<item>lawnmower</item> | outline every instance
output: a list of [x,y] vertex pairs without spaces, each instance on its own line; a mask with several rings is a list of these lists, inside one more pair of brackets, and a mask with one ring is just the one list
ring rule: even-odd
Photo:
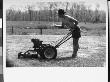
[[71,38],[72,36],[71,37],[72,31],[71,31],[63,37],[57,41],[56,41],[54,46],[51,44],[45,44],[41,43],[44,42],[38,39],[31,39],[31,42],[34,44],[33,49],[34,50],[29,50],[23,53],[24,52],[19,52],[18,55],[18,59],[21,58],[29,58],[27,57],[32,58],[38,58],[39,56],[43,59],[50,59],[48,60],[53,59],[55,59],[57,56],[57,48],[62,44]]

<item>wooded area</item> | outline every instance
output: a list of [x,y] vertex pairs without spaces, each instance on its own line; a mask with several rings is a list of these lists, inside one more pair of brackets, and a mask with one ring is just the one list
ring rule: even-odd
[[[67,13],[65,13],[75,18],[80,22],[84,22],[87,23],[85,22],[96,23],[105,23],[106,21],[106,12],[102,10],[99,10],[100,6],[100,5],[97,4],[95,10],[93,10],[92,11],[91,6],[86,6],[84,3],[84,2],[79,3],[71,2],[72,3],[68,2],[38,2],[35,7],[35,5],[28,5],[26,6],[24,11],[23,11],[19,9],[20,10],[15,10],[15,9],[11,7],[12,8],[7,9],[6,13],[6,17],[7,21],[45,21],[54,22],[58,22],[60,21],[57,15],[57,11],[59,8],[63,8]],[[34,8],[37,6],[37,9]]]

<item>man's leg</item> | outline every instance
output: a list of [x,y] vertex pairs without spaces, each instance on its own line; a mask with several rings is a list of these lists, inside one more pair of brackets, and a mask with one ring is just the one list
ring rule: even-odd
[[73,52],[72,56],[74,59],[77,55],[77,52],[79,48],[79,42],[78,44],[79,38],[78,39],[74,39],[73,37]]

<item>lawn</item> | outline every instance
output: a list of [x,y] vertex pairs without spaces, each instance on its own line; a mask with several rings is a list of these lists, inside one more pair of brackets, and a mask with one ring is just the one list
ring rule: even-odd
[[[37,59],[31,60],[33,59],[19,59],[17,58],[17,54],[22,51],[23,52],[31,48],[32,48],[33,44],[31,42],[31,38],[38,38],[44,42],[44,43],[48,43],[50,44],[55,41],[56,41],[66,34],[68,33],[68,29],[44,29],[42,31],[42,36],[41,34],[41,30],[35,28],[42,28],[47,27],[45,28],[50,28],[51,26],[54,22],[47,22],[29,21],[7,21],[6,25],[7,33],[6,44],[7,52],[6,50],[7,56],[7,57],[15,67],[101,67],[105,66],[106,58],[106,24],[104,23],[94,23],[96,24],[89,23],[85,24],[83,23],[79,23],[80,27],[84,30],[86,31],[86,33],[82,32],[82,37],[81,37],[79,42],[80,46],[80,50],[79,48],[77,59],[76,57],[75,59],[71,58],[72,52],[72,39],[71,39],[62,45],[58,48],[57,49],[58,53],[57,54],[57,58],[54,60],[48,61]],[[54,23],[61,24],[60,22],[56,22]],[[26,27],[30,27],[31,28],[26,28]]]
[[[21,27],[21,28],[25,27],[23,28],[28,27],[37,28],[37,26],[41,26],[40,25],[49,27],[50,26],[54,24],[61,24],[61,22],[50,22],[36,21],[7,21],[6,24],[7,28],[12,27],[12,26],[16,28],[17,27]],[[99,28],[107,26],[106,25],[106,23],[93,23],[95,24],[91,23],[86,23],[86,24],[82,22],[79,22],[79,25],[82,26],[89,28]]]
[[[31,35],[35,34],[33,35],[37,34],[37,35],[41,34],[41,30],[37,28],[47,28],[49,29],[44,29],[42,30],[42,34],[44,34],[49,35],[47,34],[51,35],[54,35],[59,34],[57,35],[62,34],[60,35],[68,33],[66,31],[69,29],[60,29],[61,31],[60,32],[58,31],[59,29],[55,27],[50,26],[54,24],[54,23],[57,24],[61,24],[61,22],[46,22],[32,21],[7,21],[6,26],[7,35],[13,35],[11,34],[16,35],[28,35],[26,34]],[[92,24],[94,23],[88,23],[86,24],[81,22],[80,24],[79,22],[79,25],[82,29],[87,31],[91,33],[92,31],[93,34],[96,33],[94,34],[99,33],[101,32],[101,35],[106,29],[106,24],[104,23],[98,23]]]
[[79,42],[80,46],[80,48],[78,52],[78,57],[74,59],[72,58],[71,57],[73,51],[72,50],[72,39],[71,39],[62,45],[58,48],[57,49],[58,52],[57,57],[55,60],[48,61],[44,60],[36,59],[19,59],[17,58],[17,54],[22,51],[23,52],[31,48],[33,45],[30,40],[32,38],[39,38],[39,39],[44,41],[44,43],[51,43],[55,41],[56,41],[64,35],[7,35],[6,45],[7,49],[7,58],[13,63],[15,67],[101,67],[105,66],[106,58],[106,37],[104,36],[83,36],[81,37]]

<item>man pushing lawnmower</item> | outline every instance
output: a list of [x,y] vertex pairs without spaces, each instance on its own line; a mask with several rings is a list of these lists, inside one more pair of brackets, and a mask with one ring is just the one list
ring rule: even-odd
[[55,25],[53,26],[62,27],[68,27],[70,30],[71,31],[67,34],[56,43],[55,46],[53,46],[49,44],[45,44],[41,43],[44,42],[39,40],[40,39],[31,39],[32,43],[33,41],[34,47],[33,45],[34,50],[29,50],[24,53],[22,52],[18,53],[18,58],[24,57],[22,58],[30,57],[34,57],[34,58],[36,57],[37,59],[38,55],[43,59],[55,59],[57,56],[57,51],[56,47],[57,48],[62,44],[68,40],[72,37],[73,39],[73,52],[72,56],[74,59],[77,55],[77,52],[79,48],[79,43],[78,43],[80,36],[81,38],[80,28],[78,26],[78,21],[72,17],[67,15],[65,15],[66,11],[65,13],[63,9],[59,9],[58,12],[59,19],[60,17],[62,21],[62,25]]
[[[80,36],[81,38],[80,28],[76,25],[78,25],[78,21],[72,17],[64,14],[66,13],[63,9],[59,9],[58,12],[59,19],[60,17],[62,21],[62,26],[60,27],[68,27],[72,33],[73,43],[73,52],[72,57],[74,58],[77,56],[77,52],[79,48],[79,43],[78,43]],[[57,26],[56,24],[55,26]],[[58,24],[58,26],[59,26],[59,25]]]

